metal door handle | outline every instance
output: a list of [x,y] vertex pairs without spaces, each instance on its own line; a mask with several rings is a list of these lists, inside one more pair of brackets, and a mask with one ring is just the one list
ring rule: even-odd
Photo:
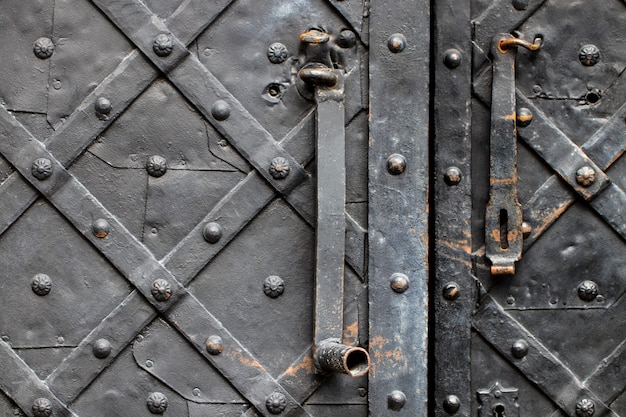
[[329,34],[317,30],[312,30],[301,35],[301,41],[312,46],[314,60],[300,69],[299,76],[303,81],[314,88],[314,96],[317,104],[316,119],[317,209],[316,248],[315,330],[313,355],[316,368],[320,373],[339,372],[355,377],[363,376],[368,373],[370,362],[369,354],[364,348],[342,345],[343,325],[343,293],[346,219],[345,214],[345,189],[346,179],[345,156],[345,133],[344,80],[343,71],[331,68],[324,45],[329,40]]
[[492,43],[493,67],[490,143],[490,186],[489,201],[487,205],[485,222],[486,256],[492,263],[491,270],[492,275],[510,275],[515,273],[515,262],[521,259],[523,243],[522,216],[522,208],[517,196],[517,128],[515,70],[516,47],[520,46],[536,52],[540,47],[542,39],[536,36],[534,44],[507,34],[500,34],[495,37]]

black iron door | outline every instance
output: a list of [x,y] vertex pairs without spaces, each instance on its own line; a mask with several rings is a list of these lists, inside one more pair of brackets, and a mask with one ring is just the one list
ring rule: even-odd
[[427,245],[429,5],[355,0],[92,0],[7,0],[0,3],[1,65],[0,99],[0,414],[36,416],[339,416],[416,416],[426,411]]
[[432,291],[435,318],[433,410],[436,416],[617,416],[626,414],[626,322],[624,294],[626,279],[626,195],[624,191],[626,135],[626,4],[622,1],[501,0],[435,1],[435,168],[436,277]]

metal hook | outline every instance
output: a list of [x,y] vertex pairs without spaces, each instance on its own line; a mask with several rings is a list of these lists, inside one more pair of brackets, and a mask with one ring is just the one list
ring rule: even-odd
[[498,50],[502,53],[507,53],[509,49],[513,47],[520,46],[525,48],[531,51],[535,51],[540,49],[544,40],[540,36],[536,36],[533,43],[523,39],[512,37],[508,38],[500,39],[498,43]]

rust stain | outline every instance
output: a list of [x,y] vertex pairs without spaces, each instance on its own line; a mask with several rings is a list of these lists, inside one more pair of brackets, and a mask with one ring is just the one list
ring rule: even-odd
[[311,374],[315,372],[314,365],[311,355],[306,355],[303,360],[303,361],[294,366],[291,366],[284,371],[281,377],[288,376],[296,376],[300,371],[304,371],[306,373]]
[[500,230],[498,229],[493,229],[489,234],[492,239],[497,242],[499,242],[501,241],[500,234]]
[[387,340],[381,336],[375,336],[377,337],[373,337],[370,341],[370,345],[372,349],[373,350],[377,350],[375,349],[381,350],[385,347],[384,346],[387,342]]
[[490,178],[490,184],[493,185],[499,184],[508,185],[513,185],[517,184],[517,177],[513,177],[515,178],[504,178],[502,179]]
[[468,254],[471,254],[471,246],[468,241],[464,240],[453,241],[439,240],[439,243],[449,248],[462,251]]
[[227,356],[235,360],[248,367],[253,367],[258,369],[263,372],[267,372],[263,366],[257,361],[248,357],[244,356],[241,351],[229,351]]
[[515,112],[511,114],[503,116],[503,119],[508,120],[516,120],[517,118],[517,116]]
[[410,228],[410,232],[413,234],[416,234],[417,232],[418,231],[414,228]]
[[355,321],[355,322],[345,328],[343,334],[344,343],[350,344],[355,344],[358,340],[358,321]]

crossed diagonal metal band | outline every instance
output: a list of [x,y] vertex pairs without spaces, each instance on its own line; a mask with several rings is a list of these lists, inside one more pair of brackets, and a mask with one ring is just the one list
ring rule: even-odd
[[[0,147],[0,153],[84,235],[136,288],[128,297],[97,326],[47,379],[44,385],[4,341],[0,349],[0,357],[9,370],[0,377],[0,384],[28,414],[35,396],[48,398],[65,415],[73,415],[62,402],[72,402],[159,311],[221,372],[260,413],[266,415],[265,400],[270,393],[280,392],[288,402],[283,415],[308,415],[299,404],[313,392],[319,383],[309,366],[297,366],[308,362],[308,350],[276,381],[197,299],[183,288],[247,223],[280,193],[306,221],[312,224],[314,215],[305,203],[314,191],[310,179],[300,166],[312,160],[314,149],[299,142],[297,132],[303,127],[301,122],[279,145],[243,107],[186,48],[231,1],[224,0],[217,2],[187,2],[185,7],[173,15],[168,29],[140,2],[124,3],[135,8],[133,14],[104,2],[94,1],[146,55],[134,51],[81,104],[45,145],[32,136],[5,108],[0,108],[0,135],[6,138]],[[209,212],[204,220],[160,262],[75,178],[65,169],[129,104],[159,76],[145,56],[149,58],[241,153],[256,168]],[[14,174],[1,185],[0,190],[17,197],[3,203],[1,233],[37,199],[38,194],[19,174]],[[210,246],[202,240],[203,223],[220,217],[225,234],[218,243]],[[95,100],[102,95],[115,95],[114,111],[106,121],[99,120],[92,111]],[[287,180],[276,180],[268,173],[269,160],[279,155],[291,163],[291,173]],[[239,135],[239,128],[211,110],[218,96],[229,112],[248,122],[245,135]],[[112,342],[113,350],[106,360],[94,361],[90,348],[96,340],[105,336]],[[164,58],[154,52],[152,42],[160,33],[169,35],[174,46],[172,54]],[[40,158],[49,159],[53,174],[45,180],[37,180],[31,174],[33,160]],[[221,335],[226,349],[217,357],[208,355],[203,342],[211,334]],[[165,301],[156,301],[151,294],[152,285],[159,278],[171,285],[171,296]],[[112,228],[108,237],[99,240],[90,231],[93,218],[105,218]],[[348,232],[354,234],[365,233],[352,219],[348,217]],[[33,390],[16,390],[15,381],[30,385]],[[297,158],[292,157],[281,145],[299,150]],[[247,137],[255,137],[256,143],[245,142]],[[197,80],[202,80],[203,89],[197,89]],[[237,218],[226,213],[238,212]]]

